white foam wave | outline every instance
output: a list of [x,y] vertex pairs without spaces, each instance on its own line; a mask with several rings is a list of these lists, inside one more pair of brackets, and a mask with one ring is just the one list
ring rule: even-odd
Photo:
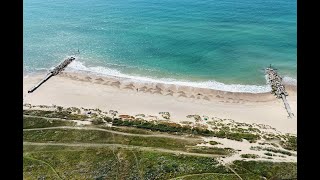
[[35,68],[35,70],[39,71],[44,70],[49,70],[46,68]]
[[157,79],[150,77],[134,76],[122,73],[121,72],[117,70],[99,66],[93,67],[89,67],[85,66],[85,64],[79,61],[73,61],[67,68],[66,70],[73,71],[84,71],[99,75],[110,76],[122,78],[128,78],[132,80],[130,81],[143,82],[147,82],[167,84],[171,84],[183,86],[188,86],[192,87],[205,88],[224,91],[235,92],[259,93],[270,92],[271,90],[270,86],[268,85],[261,86],[255,85],[228,84],[220,83],[222,82],[212,81],[194,82],[188,81],[184,81],[168,78],[163,78]]
[[297,80],[293,78],[285,76],[284,78],[283,76],[283,83],[286,84],[291,85],[295,85],[296,87],[297,83]]

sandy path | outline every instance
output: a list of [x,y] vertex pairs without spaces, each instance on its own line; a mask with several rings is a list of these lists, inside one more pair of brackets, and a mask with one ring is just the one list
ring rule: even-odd
[[55,174],[58,178],[62,180],[62,179],[54,168],[48,163],[42,160],[37,159],[30,157],[25,156],[22,158],[26,158],[34,161],[37,161],[48,166],[49,166],[49,167]]

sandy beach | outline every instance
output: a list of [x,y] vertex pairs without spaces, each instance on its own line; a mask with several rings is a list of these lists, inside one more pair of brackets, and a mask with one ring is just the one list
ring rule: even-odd
[[216,90],[156,83],[147,83],[135,82],[129,79],[113,77],[106,77],[82,73],[68,72],[64,72],[51,78],[32,93],[28,94],[27,91],[41,80],[46,74],[36,75],[30,75],[24,78],[23,96],[24,98],[23,103],[29,103],[35,105],[51,105],[53,104],[66,107],[71,107],[98,108],[105,111],[116,110],[121,114],[125,114],[134,115],[142,113],[147,115],[160,117],[159,112],[170,112],[171,116],[170,121],[191,121],[185,116],[197,114],[201,116],[216,117],[228,119],[232,119],[238,122],[262,124],[269,125],[284,133],[297,133],[297,95],[295,86],[286,86],[289,95],[287,98],[295,117],[291,119],[287,118],[288,115],[281,100],[269,93],[238,93],[219,91]]

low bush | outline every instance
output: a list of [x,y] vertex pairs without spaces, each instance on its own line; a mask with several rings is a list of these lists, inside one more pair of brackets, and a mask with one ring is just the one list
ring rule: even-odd
[[241,154],[241,157],[244,158],[253,158],[251,159],[259,158],[259,155],[253,154]]

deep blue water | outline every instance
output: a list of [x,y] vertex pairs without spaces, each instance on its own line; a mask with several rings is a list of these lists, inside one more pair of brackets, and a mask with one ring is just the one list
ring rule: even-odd
[[296,1],[287,0],[148,0],[29,0],[24,0],[24,47],[23,60],[25,72],[34,72],[47,69],[59,63],[66,57],[73,54],[79,49],[80,53],[70,68],[98,72],[108,75],[124,76],[139,79],[146,77],[166,81],[178,81],[200,83],[204,86],[213,87],[216,82],[227,84],[258,85],[264,85],[265,81],[262,69],[270,64],[278,68],[280,73],[285,77],[296,78],[297,33],[296,20]]

